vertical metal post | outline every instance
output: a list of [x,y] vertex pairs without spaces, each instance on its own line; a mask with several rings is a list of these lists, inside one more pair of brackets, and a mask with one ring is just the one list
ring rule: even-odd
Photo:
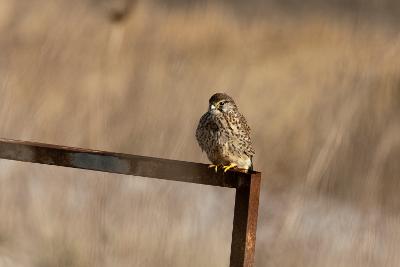
[[261,173],[255,173],[251,175],[250,182],[239,186],[236,190],[234,214],[232,237],[230,261],[230,267],[252,267],[254,263],[255,245],[259,202],[259,198],[261,177]]

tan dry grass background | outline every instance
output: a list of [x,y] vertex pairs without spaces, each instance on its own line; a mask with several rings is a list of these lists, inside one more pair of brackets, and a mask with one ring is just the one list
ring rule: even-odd
[[[248,5],[220,3],[187,4],[180,1],[137,1],[125,9],[123,1],[34,0],[22,1],[2,0],[0,7],[0,137],[20,139],[192,161],[208,162],[195,143],[194,131],[199,118],[206,109],[209,96],[216,91],[225,91],[233,96],[250,124],[257,154],[255,160],[256,169],[264,172],[255,266],[398,266],[400,243],[400,162],[400,45],[399,24],[393,19],[396,9],[372,0],[364,11],[339,2],[318,9],[320,1],[309,1],[298,13],[294,2],[286,1],[283,7],[276,3],[251,9]],[[228,266],[233,210],[233,191],[215,188],[13,162],[0,160],[0,266],[64,267],[71,266]],[[126,11],[128,15],[117,21],[109,19]]]

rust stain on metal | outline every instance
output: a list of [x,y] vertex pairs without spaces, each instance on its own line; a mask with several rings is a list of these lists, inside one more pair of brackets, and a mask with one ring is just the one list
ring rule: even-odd
[[248,182],[237,188],[235,200],[235,205],[232,238],[230,263],[230,267],[250,267],[254,265],[254,260],[257,222],[258,216],[259,196],[260,190],[261,174],[257,172],[253,172]]
[[252,267],[254,262],[256,235],[261,177],[261,173],[253,171],[248,173],[237,171],[220,172],[216,173],[205,164],[157,158],[86,149],[22,141],[0,139],[0,158],[19,161],[75,168],[97,171],[139,176],[169,180],[232,188],[236,190],[232,237],[230,263],[230,267]]

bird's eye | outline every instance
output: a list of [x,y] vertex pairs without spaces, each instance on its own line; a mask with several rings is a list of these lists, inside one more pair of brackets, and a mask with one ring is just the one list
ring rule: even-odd
[[225,103],[226,102],[221,102],[220,104],[222,107]]

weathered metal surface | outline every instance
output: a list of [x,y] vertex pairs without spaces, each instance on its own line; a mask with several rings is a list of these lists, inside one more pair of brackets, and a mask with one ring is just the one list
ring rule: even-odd
[[232,188],[236,188],[235,206],[232,236],[230,267],[253,267],[254,257],[259,200],[261,173],[252,171],[248,173],[233,171],[215,173],[214,169],[209,169],[207,164],[189,162],[133,155],[101,151],[30,142],[0,139],[0,158],[19,161],[52,165],[98,171],[155,178],[176,181]]
[[253,173],[250,180],[250,184],[246,184],[239,186],[236,190],[234,215],[230,262],[230,267],[249,267],[253,266],[254,262],[257,223],[259,200],[261,177],[261,173]]
[[69,147],[30,142],[9,140],[0,139],[0,158],[20,161],[76,168],[106,172],[155,178],[177,181],[209,185],[236,188],[239,182],[246,183],[249,181],[251,174],[231,171],[224,174],[221,171],[216,173],[205,164],[141,156],[101,151]]

